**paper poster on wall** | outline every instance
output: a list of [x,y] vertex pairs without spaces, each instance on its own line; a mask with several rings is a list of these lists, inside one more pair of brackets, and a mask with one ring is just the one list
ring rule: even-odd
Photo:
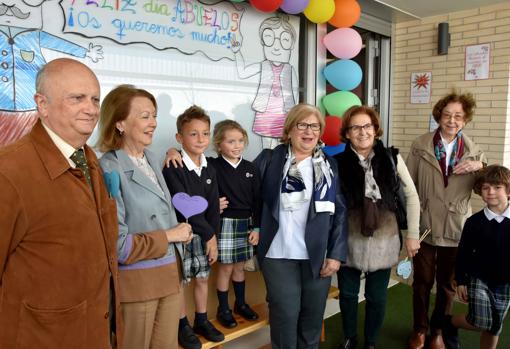
[[431,88],[432,72],[411,72],[411,91],[410,104],[425,104],[430,103],[431,95]]
[[466,46],[465,53],[465,80],[476,80],[487,79],[489,78],[490,62],[490,43],[485,43],[483,44]]
[[[282,119],[270,116],[284,114],[298,101],[299,81],[298,73],[301,17],[276,13],[263,13],[252,8],[248,2],[181,0],[77,0],[41,1],[35,6],[29,6],[22,0],[12,0],[13,6],[0,13],[0,43],[15,42],[16,50],[0,47],[11,55],[0,57],[0,64],[8,66],[7,73],[0,76],[0,147],[17,139],[28,132],[37,118],[37,113],[33,98],[36,72],[47,62],[59,57],[71,57],[79,60],[95,71],[101,86],[101,95],[105,96],[114,86],[127,83],[146,89],[155,95],[158,103],[158,125],[153,142],[153,147],[159,155],[170,146],[177,146],[175,139],[175,122],[178,115],[193,103],[203,107],[211,116],[211,126],[223,119],[235,119],[248,131],[250,145],[245,155],[248,160],[254,158],[263,147],[264,132],[270,124]],[[262,123],[255,127],[258,115]],[[94,134],[88,144],[94,144]]]

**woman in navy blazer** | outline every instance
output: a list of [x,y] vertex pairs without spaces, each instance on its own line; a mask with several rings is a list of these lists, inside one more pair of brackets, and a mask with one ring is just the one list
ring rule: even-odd
[[178,223],[168,190],[162,175],[161,167],[158,160],[146,147],[151,144],[156,125],[156,101],[153,95],[148,92],[129,85],[121,85],[110,92],[105,98],[101,107],[99,147],[105,153],[100,160],[100,164],[105,174],[111,176],[119,175],[120,182],[117,188],[112,181],[109,187],[110,194],[116,198],[119,226],[119,235],[117,244],[120,281],[120,299],[126,334],[123,349],[158,349],[177,348],[177,334],[182,292],[180,283],[181,275],[179,260],[183,254],[183,242],[190,242],[192,235],[191,226],[186,223]]
[[318,348],[324,311],[332,275],[339,269],[347,254],[346,206],[340,190],[336,162],[322,152],[319,141],[325,126],[324,118],[316,107],[306,104],[298,104],[290,110],[285,121],[281,145],[272,150],[264,149],[254,161],[262,175],[262,207],[260,237],[258,248],[258,258],[267,288],[272,349]]

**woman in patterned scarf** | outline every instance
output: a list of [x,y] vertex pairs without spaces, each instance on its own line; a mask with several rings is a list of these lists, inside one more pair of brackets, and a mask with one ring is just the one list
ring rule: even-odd
[[346,256],[346,230],[345,205],[340,189],[336,162],[322,152],[319,141],[325,126],[324,118],[316,107],[306,104],[298,104],[289,111],[284,124],[282,143],[273,150],[265,149],[254,162],[260,170],[262,181],[262,208],[259,243],[257,255],[266,284],[269,307],[269,315],[272,349],[318,348],[325,306],[332,275],[339,269]]
[[[471,206],[470,202],[476,171],[480,170],[486,162],[484,154],[478,146],[464,134],[463,127],[472,120],[476,102],[470,93],[459,94],[452,92],[437,102],[433,109],[433,116],[439,127],[434,131],[418,137],[412,145],[407,161],[407,166],[415,184],[420,198],[421,209],[420,230],[431,229],[431,233],[423,242],[419,253],[414,259],[413,304],[414,314],[414,330],[408,343],[410,349],[419,349],[424,348],[426,336],[430,326],[430,349],[458,348],[458,338],[447,338],[442,336],[441,325],[444,316],[451,313],[455,293],[454,278],[454,271],[457,248],[465,221],[471,214]],[[429,324],[428,312],[430,293],[435,280],[437,284],[437,293],[435,307]]]
[[[341,188],[346,199],[348,211],[348,249],[347,260],[338,273],[343,333],[345,338],[339,349],[356,349],[358,342],[357,328],[358,308],[358,296],[360,289],[360,279],[364,275],[366,304],[364,322],[364,349],[374,349],[383,323],[386,308],[387,290],[392,267],[398,263],[401,246],[404,242],[408,257],[413,257],[419,250],[419,201],[417,193],[403,159],[396,148],[384,146],[379,138],[383,134],[378,113],[372,108],[365,106],[353,106],[344,113],[340,138],[346,143],[345,151],[335,156],[340,170]],[[402,205],[396,204],[399,188],[406,200],[398,200]],[[406,229],[405,244],[400,233],[400,229]]]

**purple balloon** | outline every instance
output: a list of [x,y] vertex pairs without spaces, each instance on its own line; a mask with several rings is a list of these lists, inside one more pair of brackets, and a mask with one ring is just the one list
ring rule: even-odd
[[308,5],[308,4],[310,0],[283,0],[283,2],[280,7],[284,12],[291,14],[297,14],[303,12]]
[[183,192],[175,193],[172,198],[172,202],[176,210],[177,210],[187,219],[192,216],[204,212],[208,206],[208,202],[203,197],[199,196],[193,196],[191,197],[187,194]]

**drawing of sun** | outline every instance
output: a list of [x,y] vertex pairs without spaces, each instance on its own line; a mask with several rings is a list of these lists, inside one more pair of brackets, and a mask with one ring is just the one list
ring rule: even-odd
[[417,88],[418,90],[423,87],[425,89],[427,89],[429,85],[430,81],[430,80],[429,76],[425,73],[424,74],[420,74],[415,76],[413,83],[414,84],[414,88]]

